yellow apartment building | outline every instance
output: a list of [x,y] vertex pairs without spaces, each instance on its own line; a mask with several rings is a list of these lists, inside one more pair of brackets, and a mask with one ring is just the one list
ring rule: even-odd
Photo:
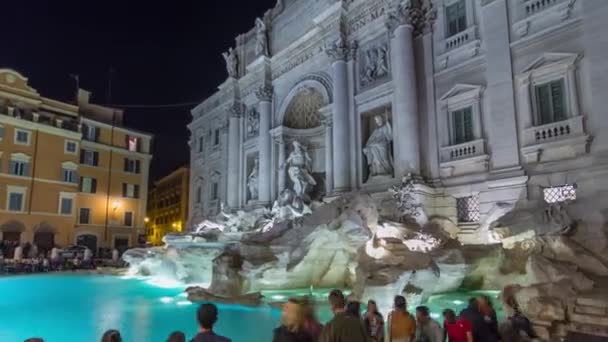
[[14,70],[0,68],[0,239],[10,241],[35,243],[44,251],[55,245],[64,246],[75,244],[87,245],[95,251],[101,247],[123,249],[145,242],[145,214],[149,165],[152,157],[150,153],[151,135],[122,127],[123,111],[89,103],[90,93],[80,90],[75,105],[45,98],[28,85],[28,79]]
[[165,234],[175,232],[182,232],[183,228],[188,220],[189,194],[189,167],[181,167],[165,177],[155,182],[153,189],[151,189],[148,197],[147,232],[147,238],[148,242],[154,245],[160,245]]

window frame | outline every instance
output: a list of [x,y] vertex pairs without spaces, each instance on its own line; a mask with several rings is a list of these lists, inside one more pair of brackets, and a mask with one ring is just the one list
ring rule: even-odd
[[[74,155],[78,155],[79,151],[79,145],[77,141],[71,140],[67,140],[67,138],[64,142],[64,154]],[[75,148],[74,151],[69,151],[68,148],[68,146],[73,143]]]
[[[78,224],[83,225],[87,225],[91,224],[92,218],[92,209],[88,207],[81,207],[79,208],[78,209],[78,216],[77,220]],[[82,211],[85,210],[87,211],[87,221],[85,222],[82,221],[82,216],[83,218]]]
[[[98,167],[99,165],[99,152],[94,150],[88,149],[82,149],[81,152],[81,164],[84,165],[92,167]],[[89,152],[92,156],[92,161],[90,164],[87,159],[87,155]]]
[[526,129],[543,126],[538,107],[536,92],[536,86],[538,86],[563,79],[564,113],[565,119],[559,121],[566,121],[581,116],[579,105],[579,101],[577,75],[578,62],[580,58],[580,54],[564,53],[545,53],[526,67],[516,76],[517,86],[518,119],[522,122],[522,126]]
[[0,124],[0,142],[3,142],[5,134],[6,134],[6,130],[4,125],[2,124]]
[[[530,89],[533,97],[531,102],[533,107],[534,117],[533,121],[535,126],[542,126],[568,120],[571,117],[569,113],[569,101],[567,93],[567,82],[565,77],[561,77],[543,82],[537,82],[533,83]],[[551,92],[551,85],[560,81],[562,88],[563,119],[556,120],[553,105],[553,95]],[[541,99],[538,93],[538,89],[542,87],[548,87],[549,91],[550,104],[551,110],[549,114],[551,118],[549,122],[544,122],[544,120],[541,105]]]
[[[125,211],[123,215],[123,225],[126,227],[134,227],[135,225],[135,216],[133,211]],[[127,224],[127,215],[130,214],[130,220],[131,220],[130,224]]]
[[[28,146],[32,145],[31,144],[32,136],[32,132],[29,130],[24,129],[15,127],[17,128],[14,128],[14,141],[13,141],[15,145]],[[27,140],[28,141],[24,142],[18,140],[19,133],[23,133],[27,134]]]
[[439,136],[443,139],[441,147],[447,147],[460,145],[456,141],[455,131],[454,113],[471,107],[471,112],[473,139],[460,144],[470,143],[477,140],[483,139],[482,104],[482,99],[484,86],[464,84],[457,84],[439,99],[439,106],[441,113],[438,120],[439,130]]
[[[13,186],[9,185],[7,186],[6,195],[6,210],[7,212],[18,213],[24,213],[25,211],[25,204],[27,193],[27,188],[25,187]],[[20,209],[18,210],[13,210],[10,208],[11,202],[11,195],[13,194],[17,194],[21,195],[21,200]]]
[[220,144],[220,136],[221,132],[220,128],[216,128],[214,131],[214,146],[219,146]]
[[[468,25],[467,0],[454,0],[456,1],[451,1],[445,4],[444,14],[445,20],[445,38],[449,38],[454,36],[468,29]],[[450,32],[450,23],[449,12],[450,8],[455,7],[453,6],[462,6],[464,17],[464,27],[460,28],[460,16],[456,17],[457,30],[455,33]],[[458,8],[457,11],[458,14]]]
[[[59,197],[58,210],[58,214],[61,216],[72,216],[74,215],[74,211],[76,194],[72,193],[60,192]],[[69,213],[64,213],[63,210],[63,200],[71,200],[70,211]]]
[[219,182],[215,182],[212,184],[211,191],[211,200],[214,201],[219,199]]
[[[92,177],[82,176],[84,177],[80,177],[80,184],[79,191],[82,193],[93,194],[97,193],[97,179],[93,177]],[[85,191],[84,187],[86,180],[90,180],[90,191]]]
[[[475,135],[475,124],[473,116],[473,106],[466,106],[459,109],[452,110],[450,113],[451,131],[451,141],[453,145],[458,145],[468,143],[476,140]],[[462,114],[463,121],[462,124],[462,132],[458,132],[457,128],[458,114]],[[464,117],[467,113],[470,117],[471,125],[470,131],[471,136],[467,137],[468,131],[466,124],[466,118]],[[462,133],[462,141],[458,138],[459,133]]]

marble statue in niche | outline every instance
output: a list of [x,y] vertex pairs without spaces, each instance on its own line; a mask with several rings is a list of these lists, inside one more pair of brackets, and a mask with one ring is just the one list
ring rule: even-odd
[[257,200],[259,197],[259,191],[258,193],[259,185],[259,162],[258,158],[255,158],[253,167],[250,173],[247,178],[247,186],[249,193],[249,199],[252,200]]
[[305,147],[299,141],[293,141],[293,150],[286,161],[288,168],[288,174],[293,184],[293,190],[296,196],[303,198],[306,197],[308,191],[310,191],[310,187],[316,186],[316,182],[312,176],[312,161]]
[[390,69],[389,70],[388,46],[386,45],[377,46],[369,48],[364,54],[364,63],[362,64],[361,77],[361,85],[366,86],[389,75]]
[[256,56],[269,56],[267,29],[266,25],[261,18],[256,18],[256,46],[255,50]]
[[366,158],[370,177],[381,176],[392,176],[393,172],[393,160],[391,152],[391,143],[393,138],[391,126],[389,122],[384,120],[382,116],[376,115],[374,119],[376,125],[375,129],[368,139],[363,151]]
[[236,52],[233,48],[229,48],[229,50],[228,51],[223,53],[223,56],[225,60],[226,64],[227,72],[229,76],[229,77],[236,78],[238,77],[238,59],[236,53]]
[[247,125],[246,130],[247,138],[254,138],[258,136],[259,134],[259,115],[258,111],[254,108],[252,108],[248,111],[247,116]]

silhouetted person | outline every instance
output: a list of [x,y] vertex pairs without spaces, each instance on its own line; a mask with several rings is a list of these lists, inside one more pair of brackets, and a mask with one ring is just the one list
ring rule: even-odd
[[119,331],[117,330],[112,329],[105,332],[102,337],[101,342],[122,342],[122,338]]
[[342,342],[346,341],[351,342],[366,342],[368,341],[362,321],[358,318],[348,315],[345,308],[345,298],[343,294],[340,290],[332,290],[328,298],[330,303],[331,309],[335,317],[327,323],[323,329],[318,342]]
[[223,336],[217,335],[213,332],[213,326],[217,321],[218,311],[217,307],[213,304],[207,303],[200,306],[197,312],[197,318],[200,328],[199,332],[195,338],[189,342],[231,342],[231,340]]
[[184,342],[186,341],[186,337],[184,333],[180,331],[175,331],[168,336],[167,342]]

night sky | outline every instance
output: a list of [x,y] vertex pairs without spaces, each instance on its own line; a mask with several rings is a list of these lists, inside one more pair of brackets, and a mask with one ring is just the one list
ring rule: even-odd
[[[112,103],[127,105],[149,105],[199,102],[214,92],[216,87],[227,77],[221,52],[234,45],[234,37],[254,27],[254,19],[276,4],[276,0],[231,0],[149,1],[105,0],[87,1],[22,0],[3,2],[3,34],[0,67],[15,69],[29,78],[29,84],[44,96],[73,103],[76,83],[68,75],[75,74],[80,75],[80,87],[93,92],[93,103],[107,104],[109,69],[113,68]],[[187,124],[190,120],[190,111],[194,106],[176,108],[128,108],[124,117],[126,126],[154,134],[154,156],[150,179],[156,179],[189,162]]]

